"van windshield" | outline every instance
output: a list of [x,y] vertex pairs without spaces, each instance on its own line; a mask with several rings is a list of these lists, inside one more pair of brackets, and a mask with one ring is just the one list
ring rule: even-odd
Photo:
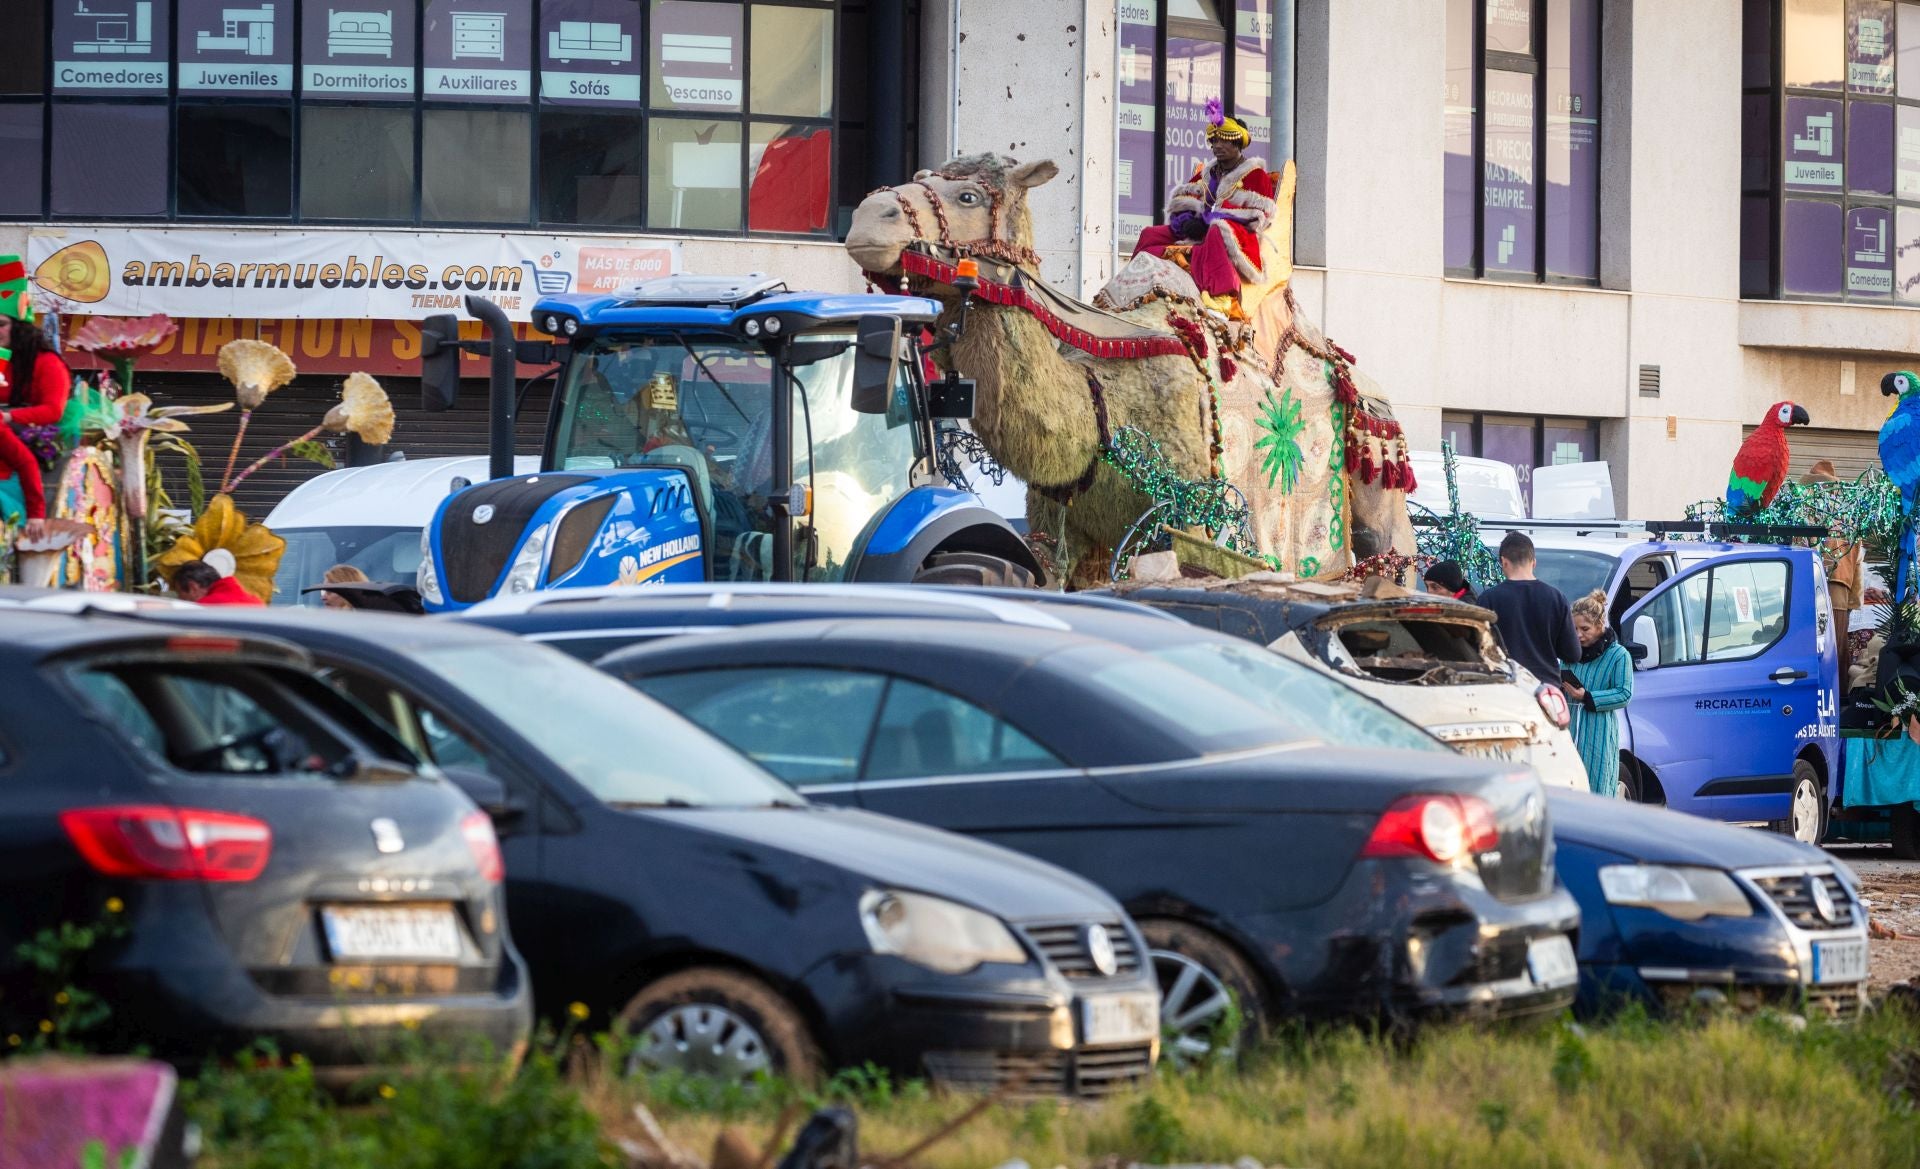
[[554,650],[523,643],[489,643],[430,647],[417,651],[416,658],[496,716],[607,805],[618,807],[732,807],[801,804],[801,798],[792,790],[668,708],[615,679]]
[[322,606],[325,594],[301,591],[319,584],[328,569],[343,564],[362,570],[370,581],[416,585],[421,556],[421,535],[419,527],[379,526],[280,528],[275,530],[286,542],[286,549],[274,576],[272,605]]
[[1536,577],[1558,589],[1569,601],[1583,597],[1596,590],[1604,591],[1618,562],[1617,558],[1598,552],[1536,547]]

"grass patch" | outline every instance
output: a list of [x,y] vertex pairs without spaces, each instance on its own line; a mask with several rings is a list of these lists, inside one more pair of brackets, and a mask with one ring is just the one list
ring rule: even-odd
[[[1634,1017],[1592,1031],[1566,1023],[1525,1033],[1445,1028],[1410,1044],[1378,1041],[1347,1031],[1293,1036],[1249,1057],[1240,1067],[1162,1074],[1144,1091],[1096,1104],[1002,1103],[915,1160],[920,1169],[986,1169],[1016,1157],[1040,1169],[1123,1161],[1228,1163],[1248,1155],[1268,1165],[1343,1167],[1830,1167],[1920,1165],[1920,1020],[1886,1010],[1851,1028],[1789,1025],[1787,1021],[1718,1019],[1695,1026],[1659,1025]],[[869,1160],[907,1149],[965,1105],[869,1068],[843,1074],[810,1093],[776,1082],[726,1088],[678,1077],[625,1080],[611,1074],[603,1050],[577,1045],[567,1061],[537,1054],[516,1076],[423,1071],[393,1082],[391,1096],[344,1108],[322,1098],[299,1066],[246,1067],[205,1077],[192,1089],[195,1113],[207,1128],[212,1169],[374,1165],[404,1169],[571,1169],[620,1163],[607,1140],[632,1132],[632,1104],[645,1102],[677,1144],[704,1157],[723,1128],[732,1127],[757,1148],[786,1111],[835,1101],[859,1112],[863,1152]]]

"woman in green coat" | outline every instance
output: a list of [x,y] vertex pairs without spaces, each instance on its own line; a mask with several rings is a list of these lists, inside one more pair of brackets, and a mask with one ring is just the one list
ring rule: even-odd
[[1597,589],[1571,605],[1573,624],[1583,650],[1579,662],[1563,663],[1564,671],[1573,679],[1564,686],[1571,706],[1571,731],[1594,793],[1612,798],[1619,793],[1619,721],[1615,712],[1625,707],[1633,695],[1633,671],[1631,657],[1608,626],[1605,594]]

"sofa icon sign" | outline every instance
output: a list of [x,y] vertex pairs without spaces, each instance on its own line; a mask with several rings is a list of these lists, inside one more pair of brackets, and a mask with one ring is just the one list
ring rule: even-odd
[[576,60],[598,61],[614,64],[624,64],[633,60],[633,37],[622,32],[619,24],[581,21],[561,21],[558,28],[548,33],[548,57],[568,65]]

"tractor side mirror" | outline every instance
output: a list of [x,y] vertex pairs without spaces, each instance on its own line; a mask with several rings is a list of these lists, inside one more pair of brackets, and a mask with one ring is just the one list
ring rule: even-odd
[[1643,614],[1635,618],[1632,628],[1632,639],[1625,645],[1637,668],[1648,669],[1659,667],[1661,661],[1659,639],[1655,624],[1651,617]]
[[886,414],[899,374],[899,363],[902,346],[901,323],[898,317],[872,315],[859,318],[850,407],[855,411],[867,414]]
[[428,317],[421,325],[421,375],[422,409],[431,412],[443,412],[451,409],[457,400],[459,379],[458,319],[450,313]]

